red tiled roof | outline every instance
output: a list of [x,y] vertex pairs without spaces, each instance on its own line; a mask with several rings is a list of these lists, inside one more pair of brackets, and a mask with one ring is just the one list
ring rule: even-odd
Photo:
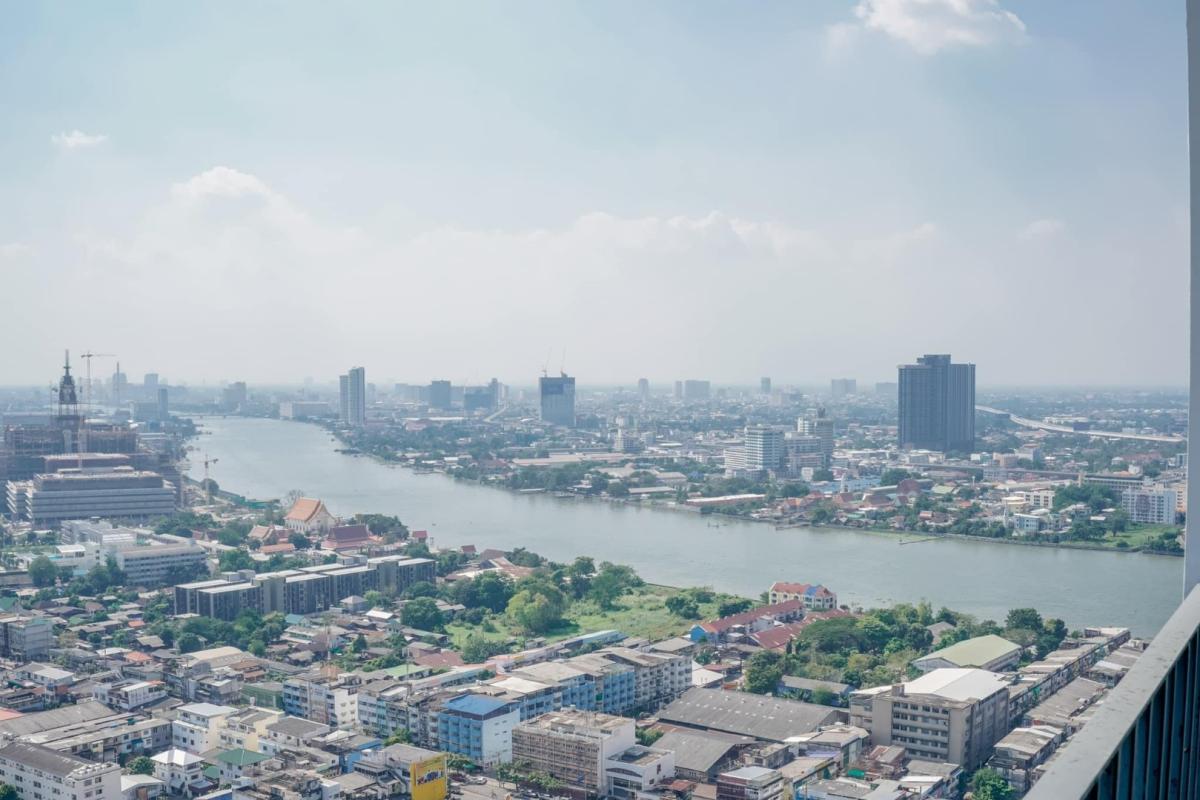
[[798,637],[806,627],[820,620],[852,615],[850,612],[839,609],[825,611],[809,612],[803,619],[796,622],[774,627],[750,636],[761,647],[765,649],[777,650],[785,648],[788,642]]
[[283,542],[281,543],[261,546],[258,552],[265,554],[289,553],[295,551],[295,546],[290,542]]
[[775,616],[788,614],[803,609],[803,604],[798,600],[790,600],[772,605],[766,605],[708,622],[701,623],[700,627],[708,633],[719,633],[737,625],[743,625],[766,616]]

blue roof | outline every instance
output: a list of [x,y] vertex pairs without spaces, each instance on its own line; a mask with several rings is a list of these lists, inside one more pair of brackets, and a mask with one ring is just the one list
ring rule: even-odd
[[484,716],[497,711],[502,710],[511,705],[511,703],[487,696],[472,694],[466,694],[447,701],[442,705],[446,708],[454,711],[477,716]]

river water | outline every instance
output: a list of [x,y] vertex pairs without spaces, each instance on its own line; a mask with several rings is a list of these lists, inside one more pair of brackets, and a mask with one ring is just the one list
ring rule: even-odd
[[1069,626],[1123,625],[1146,637],[1155,633],[1179,602],[1183,559],[1165,556],[1033,547],[945,539],[900,546],[896,535],[829,528],[776,530],[765,524],[720,520],[682,512],[538,495],[521,495],[338,453],[332,436],[315,425],[267,419],[212,417],[198,420],[205,433],[194,441],[191,476],[202,477],[201,451],[216,459],[209,472],[222,488],[256,499],[280,498],[293,489],[323,499],[335,515],[363,512],[396,514],[412,529],[428,529],[436,545],[512,548],[520,545],[559,562],[583,555],[633,566],[647,581],[671,585],[704,585],[754,598],[776,580],[822,583],[838,593],[840,602],[866,606],[921,600],[1001,621],[1010,607],[1035,607],[1045,615],[1063,618]]

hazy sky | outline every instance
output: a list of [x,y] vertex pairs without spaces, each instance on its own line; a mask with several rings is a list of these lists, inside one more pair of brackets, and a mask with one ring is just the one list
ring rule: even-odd
[[833,0],[775,3],[681,2],[289,3],[8,3],[0,32],[0,334],[6,345],[0,384],[50,381],[65,347],[118,353],[127,372],[161,371],[174,380],[322,381],[361,363],[371,379],[531,382],[548,360],[587,382],[632,383],[637,377],[821,383],[834,376],[894,380],[894,366],[930,350],[977,362],[980,384],[1183,384],[1187,375],[1187,168],[1184,3],[1116,0]]

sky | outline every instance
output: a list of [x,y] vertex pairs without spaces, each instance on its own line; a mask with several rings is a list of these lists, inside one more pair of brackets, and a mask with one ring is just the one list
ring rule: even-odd
[[356,364],[373,380],[531,383],[542,370],[564,368],[584,385],[700,377],[726,383],[822,384],[833,377],[894,381],[896,365],[933,351],[976,363],[980,385],[1183,385],[1187,378],[1187,146],[1184,3],[1111,0],[818,0],[746,3],[657,1],[408,3],[214,2],[21,3],[6,7],[0,38],[0,337],[7,343],[0,384],[50,383],[66,348],[117,354],[126,373],[159,372],[178,383],[329,381]]

